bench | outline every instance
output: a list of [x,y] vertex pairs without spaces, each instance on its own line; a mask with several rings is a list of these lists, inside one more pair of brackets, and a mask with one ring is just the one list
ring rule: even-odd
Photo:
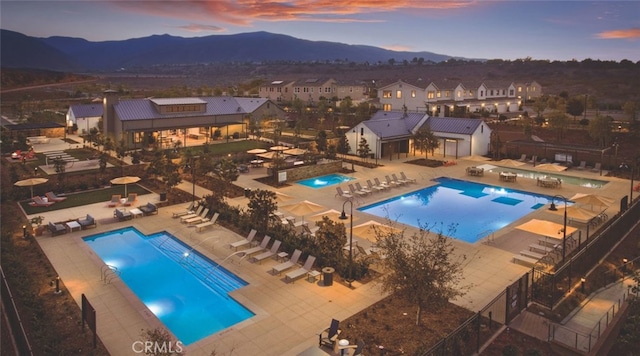
[[514,255],[513,257],[514,263],[519,263],[529,267],[534,267],[538,262],[538,260],[528,257],[521,255]]
[[554,251],[556,246],[555,245],[551,247],[539,244],[536,244],[534,243],[529,245],[529,249],[533,251],[539,251],[543,253],[544,254]]
[[29,142],[31,144],[40,144],[49,143],[49,141],[50,139],[45,136],[34,136],[30,137],[27,137],[27,142]]
[[521,250],[520,253],[521,255],[539,260],[543,258],[546,255],[542,254],[528,250]]
[[562,239],[558,239],[553,237],[547,237],[545,238],[541,238],[538,240],[540,245],[550,247],[555,247],[561,244],[562,244]]

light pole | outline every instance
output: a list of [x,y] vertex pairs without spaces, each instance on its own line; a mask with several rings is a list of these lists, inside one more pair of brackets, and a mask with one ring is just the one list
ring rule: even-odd
[[553,211],[557,211],[557,209],[555,203],[555,198],[559,198],[563,200],[564,202],[564,215],[563,226],[562,233],[563,231],[562,248],[562,260],[563,264],[564,264],[566,252],[566,241],[567,219],[567,198],[561,195],[556,195],[552,197],[552,201],[549,210]]
[[342,211],[339,219],[344,220],[348,219],[348,218],[345,212],[345,206],[348,202],[350,206],[350,227],[349,248],[349,275],[347,280],[349,288],[352,288],[352,284],[353,278],[352,279],[353,259],[353,249],[352,251],[353,243],[353,204],[351,200],[346,200],[343,204]]

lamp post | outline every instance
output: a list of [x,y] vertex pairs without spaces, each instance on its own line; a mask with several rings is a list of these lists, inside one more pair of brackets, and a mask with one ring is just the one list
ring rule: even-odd
[[38,167],[35,167],[34,170],[34,176],[37,176],[38,174]]
[[567,219],[567,198],[561,195],[556,195],[552,197],[552,201],[549,210],[553,211],[557,211],[557,208],[555,204],[555,199],[558,198],[562,199],[564,202],[564,215],[563,226],[562,233],[563,231],[562,248],[562,260],[563,264],[564,264],[566,252],[566,241]]
[[348,219],[348,218],[345,212],[345,206],[348,202],[350,206],[350,226],[349,249],[349,270],[348,274],[349,274],[347,281],[350,289],[352,286],[353,277],[352,279],[353,259],[353,249],[352,251],[353,243],[353,204],[351,200],[346,200],[343,204],[342,211],[339,219],[344,220]]

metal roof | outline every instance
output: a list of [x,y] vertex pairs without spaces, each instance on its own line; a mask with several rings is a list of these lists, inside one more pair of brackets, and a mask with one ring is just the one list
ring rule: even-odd
[[206,102],[199,98],[188,97],[183,98],[154,98],[148,99],[157,105],[183,105],[202,104]]
[[432,132],[462,134],[470,135],[474,133],[479,126],[483,123],[482,119],[457,118],[447,117],[429,117],[424,125],[428,125]]
[[103,115],[103,105],[100,103],[96,103],[92,104],[88,104],[73,105],[69,108],[73,113],[74,117],[78,118],[93,117],[99,117]]
[[413,135],[413,130],[426,118],[427,114],[424,113],[410,112],[405,113],[401,111],[377,111],[371,119],[363,122],[363,124],[382,139],[409,135]]

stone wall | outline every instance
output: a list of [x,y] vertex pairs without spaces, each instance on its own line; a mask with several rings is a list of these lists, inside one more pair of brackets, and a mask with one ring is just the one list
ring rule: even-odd
[[338,160],[321,160],[315,165],[308,165],[292,168],[281,170],[287,172],[287,182],[293,182],[299,180],[320,176],[340,172],[342,169],[342,161]]

